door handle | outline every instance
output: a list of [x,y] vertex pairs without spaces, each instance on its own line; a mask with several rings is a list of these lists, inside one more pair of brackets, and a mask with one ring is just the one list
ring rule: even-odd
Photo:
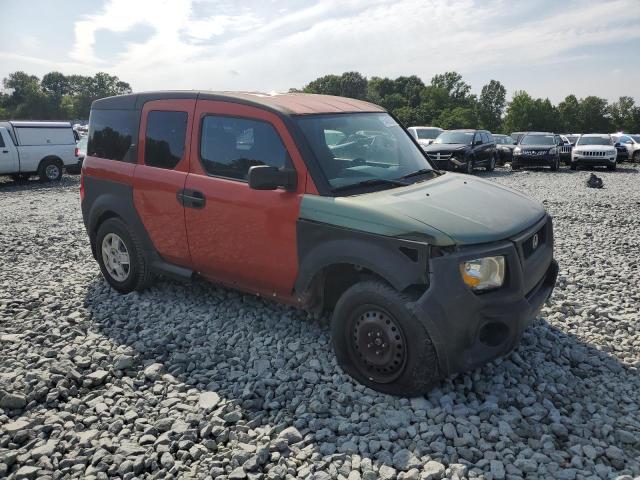
[[4,150],[1,152],[5,153],[9,153],[9,151],[8,150]]
[[199,191],[188,189],[184,189],[177,192],[176,196],[179,203],[180,203],[186,208],[191,208],[200,209],[205,207],[206,201],[205,197],[203,193]]

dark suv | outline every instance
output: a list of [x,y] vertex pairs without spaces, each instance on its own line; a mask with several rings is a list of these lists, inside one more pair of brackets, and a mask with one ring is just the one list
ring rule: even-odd
[[140,93],[96,100],[91,107],[87,154],[83,163],[80,194],[83,217],[92,251],[108,284],[121,293],[144,289],[159,275],[189,280],[193,275],[316,313],[331,312],[331,337],[340,366],[361,383],[387,393],[410,395],[422,394],[443,375],[471,369],[512,350],[553,289],[558,269],[553,257],[552,221],[540,203],[497,183],[434,169],[412,136],[381,107],[362,101],[324,95],[224,93],[191,91]]
[[460,129],[446,131],[439,135],[432,144],[423,148],[431,161],[435,163],[438,168],[444,170],[459,170],[471,175],[475,167],[484,167],[489,171],[494,170],[499,158],[495,140],[490,132],[483,130]]
[[512,170],[517,170],[523,167],[544,167],[548,166],[553,171],[557,171],[560,167],[560,146],[563,142],[558,135],[550,132],[528,132],[522,135],[516,147],[513,151]]

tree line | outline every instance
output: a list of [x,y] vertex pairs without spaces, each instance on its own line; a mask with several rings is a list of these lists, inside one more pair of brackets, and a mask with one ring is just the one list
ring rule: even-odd
[[131,86],[117,77],[103,72],[99,72],[92,76],[74,75],[65,75],[59,72],[49,72],[41,78],[21,71],[17,71],[9,74],[3,81],[5,92],[0,93],[0,118],[26,120],[30,119],[47,120],[63,120],[88,119],[91,105],[94,100],[109,96],[123,94],[132,92]]
[[[447,72],[433,76],[427,85],[417,76],[401,76],[395,79],[376,77],[367,78],[358,72],[346,72],[341,75],[326,75],[312,81],[302,88],[303,92],[337,95],[366,100],[381,105],[391,112],[405,125],[434,125],[445,129],[462,128],[484,128],[495,133],[534,130],[585,133],[623,131],[631,133],[640,133],[640,108],[630,96],[623,96],[613,103],[594,95],[579,99],[574,95],[569,95],[555,106],[549,99],[534,98],[522,90],[515,91],[511,101],[507,101],[507,89],[495,79],[483,86],[479,95],[472,94],[470,85],[456,72]],[[0,119],[57,119],[61,120],[88,119],[91,103],[96,99],[132,92],[131,86],[115,76],[100,72],[92,76],[66,75],[59,72],[49,72],[41,78],[17,70],[2,80],[6,91],[0,94]]]
[[458,72],[447,72],[433,76],[427,85],[417,76],[402,76],[395,79],[376,77],[367,78],[358,72],[346,72],[341,75],[325,75],[309,83],[300,90],[296,89],[289,90],[344,96],[365,100],[381,105],[391,112],[405,125],[431,125],[446,129],[463,128],[483,128],[495,133],[519,131],[540,131],[592,133],[609,133],[615,131],[634,133],[640,132],[640,106],[636,106],[633,98],[624,95],[610,105],[604,98],[593,96],[578,99],[575,95],[569,95],[555,106],[548,98],[534,98],[522,90],[515,91],[511,101],[507,102],[506,88],[496,79],[483,86],[479,95],[471,94],[471,88]]

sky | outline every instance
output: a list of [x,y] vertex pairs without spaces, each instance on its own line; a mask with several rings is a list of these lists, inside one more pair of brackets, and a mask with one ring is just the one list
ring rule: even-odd
[[19,69],[40,76],[54,70],[69,74],[91,75],[98,71],[106,71],[129,83],[135,91],[170,89],[245,90],[271,92],[299,88],[323,74],[358,71],[367,76],[418,75],[427,84],[434,74],[454,70],[460,73],[476,94],[491,78],[503,82],[510,96],[517,90],[525,90],[535,97],[549,98],[556,103],[572,92],[579,98],[594,94],[612,101],[625,94],[640,102],[640,0],[533,0],[323,0],[317,3],[300,0],[165,0],[4,0],[0,36],[0,79]]

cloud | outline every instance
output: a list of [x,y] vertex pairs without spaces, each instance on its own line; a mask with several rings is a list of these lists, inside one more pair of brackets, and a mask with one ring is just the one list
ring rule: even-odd
[[[214,88],[218,89],[281,90],[301,86],[322,74],[356,70],[368,75],[395,76],[414,73],[427,80],[434,74],[448,70],[457,70],[464,74],[513,65],[521,58],[530,66],[562,62],[585,61],[583,51],[574,56],[575,49],[613,44],[623,38],[628,42],[640,38],[640,11],[633,0],[616,0],[605,2],[585,2],[576,0],[559,8],[547,8],[495,0],[327,0],[312,4],[281,0],[258,2],[251,7],[219,2],[206,4],[216,14],[210,15],[192,0],[107,0],[102,9],[75,22],[75,41],[67,65],[81,65],[83,70],[107,70],[131,83],[136,90],[164,88]],[[115,55],[104,58],[97,54],[96,40],[100,31],[119,33],[132,32],[143,26],[153,33],[142,40],[129,42]],[[625,16],[611,15],[615,12],[625,11]]]

